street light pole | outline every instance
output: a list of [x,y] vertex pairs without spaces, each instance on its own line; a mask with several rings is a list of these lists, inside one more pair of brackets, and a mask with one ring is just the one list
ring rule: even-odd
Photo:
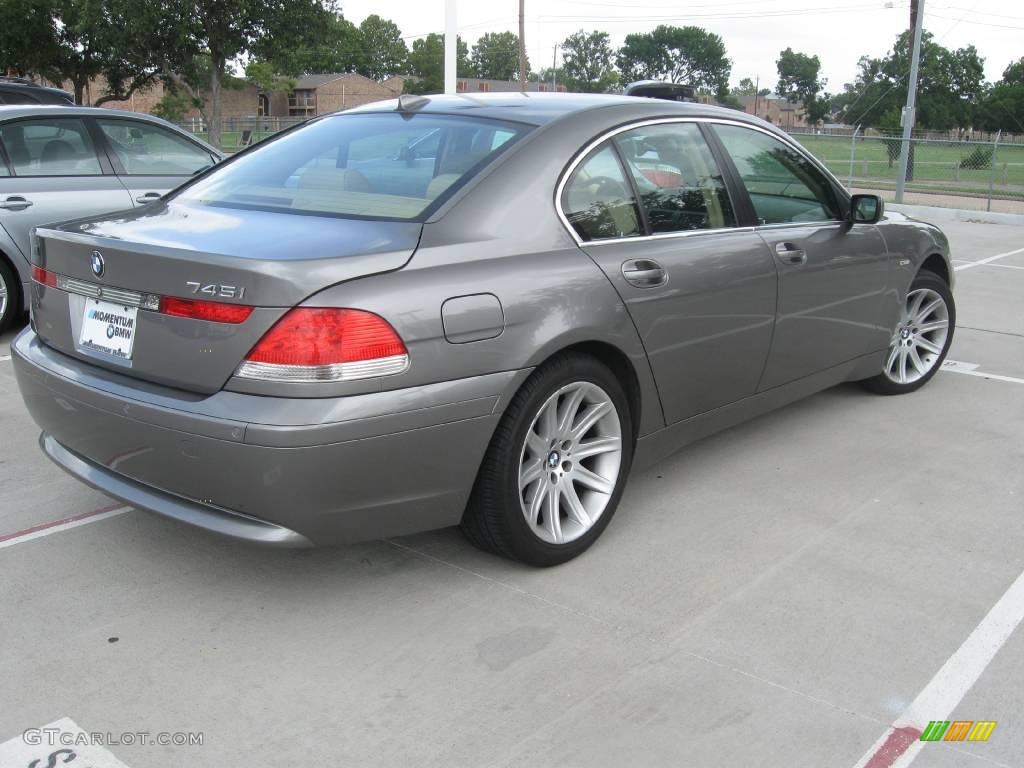
[[519,84],[521,93],[525,93],[525,84],[527,75],[526,71],[525,34],[525,0],[519,0]]
[[899,169],[899,173],[896,184],[895,199],[896,203],[902,203],[909,164],[912,131],[915,121],[915,106],[924,12],[924,0],[912,0],[912,4],[916,6],[916,12],[915,25],[913,31],[913,45],[908,84],[907,101],[903,116],[903,128]]
[[456,69],[457,65],[457,41],[456,8],[457,0],[446,0],[445,11],[444,66],[444,93],[450,95],[455,94],[457,89],[456,79],[457,75]]

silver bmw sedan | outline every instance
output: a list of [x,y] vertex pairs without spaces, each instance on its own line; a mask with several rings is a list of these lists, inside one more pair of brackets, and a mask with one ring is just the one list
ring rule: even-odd
[[754,117],[708,106],[629,97],[552,94],[497,94],[403,99],[315,119],[220,164],[159,201],[136,210],[36,229],[32,255],[31,324],[12,344],[18,381],[48,457],[81,480],[131,505],[237,538],[278,545],[331,544],[459,525],[473,543],[538,566],[562,563],[586,550],[610,523],[631,468],[656,462],[682,445],[840,382],[857,380],[881,394],[911,393],[935,375],[952,341],[955,317],[948,242],[939,229],[888,211],[875,195],[849,195],[828,171],[783,133]]

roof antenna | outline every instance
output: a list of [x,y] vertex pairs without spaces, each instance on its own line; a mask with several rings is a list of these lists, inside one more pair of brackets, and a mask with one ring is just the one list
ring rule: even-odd
[[398,96],[398,105],[395,111],[402,112],[412,112],[421,108],[430,102],[430,99],[422,95],[402,94]]

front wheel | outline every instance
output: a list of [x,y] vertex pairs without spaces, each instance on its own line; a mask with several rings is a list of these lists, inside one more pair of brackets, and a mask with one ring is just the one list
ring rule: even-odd
[[921,272],[915,278],[908,291],[900,317],[892,337],[882,372],[863,382],[868,389],[884,395],[909,393],[918,389],[933,377],[945,358],[953,338],[956,316],[954,300],[948,285],[938,276],[930,272]]
[[535,371],[511,401],[486,453],[461,528],[476,546],[532,565],[547,566],[563,563],[582,553],[595,541],[608,524],[618,504],[632,460],[633,436],[629,407],[623,388],[613,373],[600,362],[584,354],[568,353],[549,361]]

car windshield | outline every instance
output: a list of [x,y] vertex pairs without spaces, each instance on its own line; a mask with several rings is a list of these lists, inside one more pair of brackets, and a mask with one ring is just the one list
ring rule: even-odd
[[530,129],[526,125],[460,116],[419,114],[411,117],[397,112],[340,115],[315,121],[223,166],[183,190],[176,199],[205,205],[295,213],[392,220],[422,220],[446,197]]

